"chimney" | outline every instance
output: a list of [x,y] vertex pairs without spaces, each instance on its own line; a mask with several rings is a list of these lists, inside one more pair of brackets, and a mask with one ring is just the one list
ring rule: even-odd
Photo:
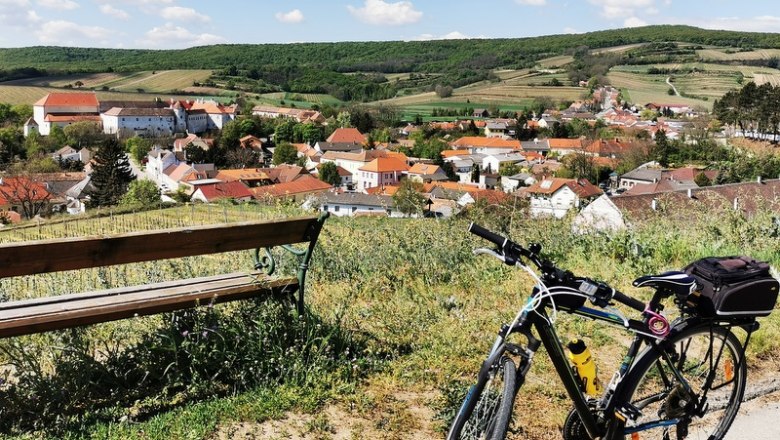
[[735,211],[739,209],[739,198],[737,197],[735,197],[733,201],[733,210],[735,210]]
[[687,190],[687,197],[689,198],[693,198],[693,195],[692,190],[693,189],[689,188]]
[[651,203],[651,209],[654,211],[658,210],[657,209],[657,200],[654,198]]
[[762,176],[758,175],[760,176],[757,176],[757,182],[759,185],[763,183],[762,180]]

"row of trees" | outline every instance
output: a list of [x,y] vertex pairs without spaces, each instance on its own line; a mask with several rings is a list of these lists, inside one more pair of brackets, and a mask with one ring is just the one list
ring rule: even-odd
[[777,142],[780,131],[780,88],[768,83],[758,86],[753,82],[749,82],[739,91],[729,91],[721,99],[714,102],[713,113],[721,122],[737,126],[746,136],[755,135],[771,134],[773,142]]

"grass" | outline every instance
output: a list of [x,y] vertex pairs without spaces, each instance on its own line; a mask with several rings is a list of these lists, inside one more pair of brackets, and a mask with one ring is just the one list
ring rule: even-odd
[[[512,205],[482,210],[479,206],[463,218],[436,221],[421,219],[332,218],[326,223],[312,267],[307,296],[313,315],[324,325],[339,329],[365,344],[363,351],[350,353],[362,373],[348,378],[317,368],[321,363],[289,365],[294,377],[308,370],[306,382],[292,380],[273,386],[260,386],[241,393],[200,399],[179,395],[149,396],[138,405],[144,417],[135,417],[136,405],[110,407],[101,418],[85,417],[77,427],[54,435],[47,431],[29,432],[27,438],[227,438],[244,423],[261,430],[267,419],[286,417],[290,427],[297,414],[316,414],[302,427],[314,436],[337,437],[349,428],[362,438],[439,438],[444,421],[435,414],[451,415],[475,373],[500,324],[511,317],[533,284],[526,276],[491,259],[472,256],[471,249],[487,244],[465,232],[470,219],[506,233],[522,244],[533,240],[542,244],[546,255],[568,270],[602,280],[631,295],[646,297],[648,292],[631,288],[631,280],[640,275],[676,268],[702,256],[748,254],[780,265],[780,239],[766,232],[772,220],[769,211],[747,222],[731,213],[692,213],[685,223],[676,223],[662,215],[636,225],[632,231],[603,235],[574,235],[566,220],[532,220],[516,212]],[[294,209],[195,205],[189,207],[89,219],[0,231],[1,241],[116,232],[127,230],[294,215]],[[551,365],[540,352],[519,399],[515,426],[524,426],[523,438],[542,439],[557,431],[570,404],[553,378]],[[587,337],[605,381],[625,351],[626,332],[561,315],[558,332],[563,340],[577,335]],[[764,318],[750,351],[751,366],[764,366],[764,375],[779,368],[774,355],[780,348],[780,314]],[[0,290],[48,292],[83,284],[88,288],[101,281],[86,274],[63,287],[63,276],[45,276],[35,282],[2,280]],[[164,323],[154,318],[118,322],[126,343]],[[189,269],[199,271],[248,267],[248,256],[210,259]],[[102,272],[112,283],[149,275],[119,269]],[[24,346],[33,353],[55,351],[50,340],[31,340]],[[95,338],[110,338],[111,332],[97,325],[87,333]],[[167,265],[159,265],[155,276],[182,276]],[[346,418],[333,419],[331,408],[340,408]],[[750,372],[751,379],[762,376],[762,369]]]
[[127,77],[122,81],[104,84],[113,90],[120,91],[136,91],[138,88],[148,92],[159,92],[157,93],[169,92],[173,90],[182,90],[192,86],[194,82],[202,82],[208,79],[212,75],[212,70],[170,70],[166,71],[142,72],[140,75]]
[[741,52],[728,53],[726,49],[705,49],[697,51],[698,57],[703,60],[729,61],[752,60],[768,59],[780,57],[780,49],[763,49]]
[[668,94],[669,86],[666,82],[667,75],[651,75],[618,71],[611,71],[608,76],[612,85],[621,89],[625,97],[628,101],[639,105],[643,105],[650,102],[657,102],[673,104],[685,104],[707,108],[708,109],[712,107],[712,101],[707,101],[682,97],[674,96]]

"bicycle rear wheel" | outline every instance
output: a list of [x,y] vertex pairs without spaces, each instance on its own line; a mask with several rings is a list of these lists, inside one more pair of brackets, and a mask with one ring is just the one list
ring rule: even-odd
[[447,440],[477,440],[503,440],[506,435],[513,407],[516,390],[516,368],[512,359],[502,355],[484,374],[480,374],[476,385],[472,386],[454,421]]
[[[673,337],[664,345],[671,360],[671,364],[656,350],[649,350],[640,357],[626,379],[625,397],[619,401],[628,402],[641,413],[637,420],[628,422],[625,430],[626,438],[639,439],[662,439],[719,440],[723,438],[730,427],[738,411],[745,390],[746,372],[743,347],[734,334],[723,326],[707,326],[691,328]],[[672,366],[679,372],[690,386],[690,393],[673,373]],[[702,399],[706,399],[704,407],[695,408]]]

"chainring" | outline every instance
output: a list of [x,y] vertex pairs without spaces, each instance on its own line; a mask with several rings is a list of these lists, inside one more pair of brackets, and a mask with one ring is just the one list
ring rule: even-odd
[[564,423],[562,433],[563,440],[591,440],[591,438],[588,434],[585,428],[581,418],[575,409],[573,407],[568,414]]

